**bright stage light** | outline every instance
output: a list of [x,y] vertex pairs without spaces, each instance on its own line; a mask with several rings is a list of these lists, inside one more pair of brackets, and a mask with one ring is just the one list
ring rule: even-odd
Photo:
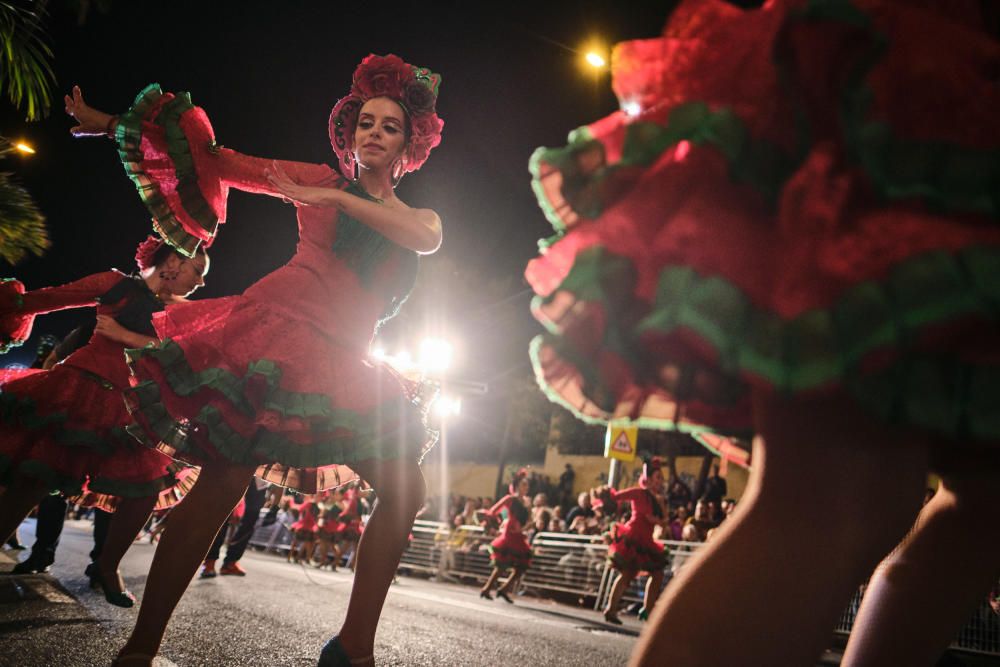
[[601,68],[605,67],[606,63],[605,58],[601,55],[594,51],[589,51],[591,52],[586,53],[585,58],[588,64],[596,68]]
[[380,347],[372,348],[370,355],[374,360],[381,361],[385,360],[386,354],[385,349]]
[[420,366],[426,372],[443,372],[447,370],[451,364],[453,352],[452,344],[442,339],[430,338],[425,340],[421,343],[420,350]]
[[439,417],[444,418],[460,414],[461,410],[461,399],[444,395],[440,395],[434,402],[434,408]]
[[24,154],[35,154],[36,152],[34,148],[27,144],[23,142],[18,142],[14,144],[14,148],[18,151]]

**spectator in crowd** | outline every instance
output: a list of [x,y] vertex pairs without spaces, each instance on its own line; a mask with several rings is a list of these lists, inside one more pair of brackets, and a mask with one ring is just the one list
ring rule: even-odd
[[727,494],[728,489],[726,480],[720,476],[720,467],[718,463],[712,465],[711,475],[706,479],[702,498],[710,502],[714,502],[718,505]]
[[596,514],[591,507],[591,498],[589,492],[584,491],[577,495],[577,505],[570,510],[566,517],[566,521],[571,527],[577,517],[581,516],[585,519],[591,518]]
[[565,468],[559,479],[559,496],[557,505],[564,507],[569,507],[572,502],[572,496],[575,479],[575,471],[570,463],[566,463]]
[[549,530],[552,532],[566,532],[567,525],[563,517],[563,509],[561,505],[557,505],[552,508],[552,513],[549,525]]
[[679,506],[676,510],[672,519],[669,524],[670,532],[670,540],[679,541],[683,540],[683,533],[688,517],[687,506]]
[[668,501],[671,508],[686,507],[692,500],[692,493],[690,488],[679,477],[673,476],[670,481],[668,493]]

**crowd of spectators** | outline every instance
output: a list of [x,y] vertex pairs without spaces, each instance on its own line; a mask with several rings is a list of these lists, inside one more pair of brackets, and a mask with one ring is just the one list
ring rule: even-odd
[[[606,485],[572,495],[575,474],[568,463],[558,483],[553,483],[549,477],[535,472],[530,474],[532,502],[531,518],[525,529],[530,542],[537,533],[568,533],[599,536],[608,532],[614,522],[628,520],[629,504],[618,505],[612,500]],[[664,499],[669,514],[654,536],[659,540],[702,542],[709,540],[716,529],[735,509],[736,501],[729,497],[726,480],[719,474],[718,466],[714,466],[711,474],[704,481],[699,498],[695,498],[690,485],[678,477],[671,477],[666,486]],[[494,497],[474,497],[452,494],[446,498],[440,496],[429,498],[418,518],[444,522],[455,532],[463,526],[482,526],[488,535],[496,532],[498,525],[484,514],[496,502]],[[454,535],[452,540],[457,546],[463,542],[462,535]]]

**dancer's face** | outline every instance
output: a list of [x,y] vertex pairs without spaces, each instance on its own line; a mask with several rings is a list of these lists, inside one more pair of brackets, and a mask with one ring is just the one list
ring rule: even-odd
[[659,492],[662,490],[664,482],[662,471],[657,469],[652,472],[649,478],[647,488],[654,492]]
[[530,487],[530,481],[526,478],[521,478],[518,483],[517,488],[519,495],[523,496],[527,495]]
[[401,106],[390,98],[381,97],[368,100],[361,108],[354,136],[354,149],[358,164],[365,169],[389,169],[394,161],[402,155],[406,142],[406,116]]
[[209,263],[207,256],[199,253],[192,258],[184,258],[173,252],[165,262],[161,274],[164,288],[174,296],[188,296],[204,284],[204,276],[208,273]]

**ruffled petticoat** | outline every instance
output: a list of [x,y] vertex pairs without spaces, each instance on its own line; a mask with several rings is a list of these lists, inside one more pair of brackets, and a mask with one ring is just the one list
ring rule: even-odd
[[548,330],[530,348],[537,377],[548,395],[588,423],[631,418],[641,427],[751,436],[750,387],[796,397],[843,391],[887,423],[918,427],[952,440],[1000,441],[1000,326],[1000,126],[998,122],[1000,47],[974,26],[929,8],[869,0],[777,1],[747,12],[716,0],[689,0],[676,9],[661,38],[619,44],[612,57],[613,84],[623,110],[573,132],[566,148],[538,150],[532,158],[533,187],[556,232],[525,272],[537,295],[532,310]]

